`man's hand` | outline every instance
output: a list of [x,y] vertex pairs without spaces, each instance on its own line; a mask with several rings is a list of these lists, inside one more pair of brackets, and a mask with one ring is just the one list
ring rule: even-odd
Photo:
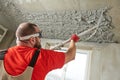
[[73,42],[78,42],[80,38],[75,34],[74,33],[71,37],[71,40],[75,41]]

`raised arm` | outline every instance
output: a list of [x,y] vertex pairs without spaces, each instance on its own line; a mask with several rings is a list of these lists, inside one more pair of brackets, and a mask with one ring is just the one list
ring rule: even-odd
[[69,47],[65,55],[65,63],[69,63],[68,62],[75,59],[76,51],[76,47],[75,43],[78,42],[79,38],[76,34],[73,34],[71,37],[71,38],[70,42]]

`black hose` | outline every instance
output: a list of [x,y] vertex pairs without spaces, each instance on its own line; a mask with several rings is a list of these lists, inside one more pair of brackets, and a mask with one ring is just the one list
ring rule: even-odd
[[4,60],[4,57],[7,51],[6,49],[4,50],[0,50],[0,60]]

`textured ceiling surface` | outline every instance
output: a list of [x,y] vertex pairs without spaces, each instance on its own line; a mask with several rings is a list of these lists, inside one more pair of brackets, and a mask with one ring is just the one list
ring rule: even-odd
[[[117,28],[114,27],[116,27],[113,23],[113,17],[109,14],[112,9],[105,4],[104,5],[104,6],[97,7],[93,9],[85,10],[86,9],[81,10],[79,5],[82,5],[79,3],[83,1],[81,0],[73,0],[73,2],[69,2],[67,0],[66,5],[67,6],[62,6],[62,2],[63,3],[66,1],[64,0],[59,1],[57,0],[52,3],[51,1],[49,5],[48,6],[47,0],[44,1],[38,0],[16,0],[13,3],[13,0],[0,0],[0,15],[4,17],[7,22],[0,22],[2,26],[3,25],[8,24],[7,29],[15,31],[19,23],[27,21],[27,22],[31,22],[35,23],[41,27],[39,28],[43,30],[43,36],[44,38],[61,39],[67,39],[69,38],[71,34],[76,33],[78,34],[85,31],[86,30],[97,25],[98,27],[97,29],[92,31],[85,35],[81,37],[81,40],[85,41],[100,42],[119,42],[119,38],[118,41],[115,37],[116,34],[118,35],[119,33],[114,33],[113,30]],[[60,4],[57,6],[56,2]],[[73,6],[74,3],[77,6]],[[72,5],[71,8],[69,5],[71,5]],[[68,2],[70,4],[68,5]]]

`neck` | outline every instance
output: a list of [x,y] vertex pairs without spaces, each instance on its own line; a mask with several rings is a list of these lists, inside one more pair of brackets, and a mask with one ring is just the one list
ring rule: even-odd
[[29,42],[25,41],[16,41],[17,45],[18,46],[22,46],[33,47]]

